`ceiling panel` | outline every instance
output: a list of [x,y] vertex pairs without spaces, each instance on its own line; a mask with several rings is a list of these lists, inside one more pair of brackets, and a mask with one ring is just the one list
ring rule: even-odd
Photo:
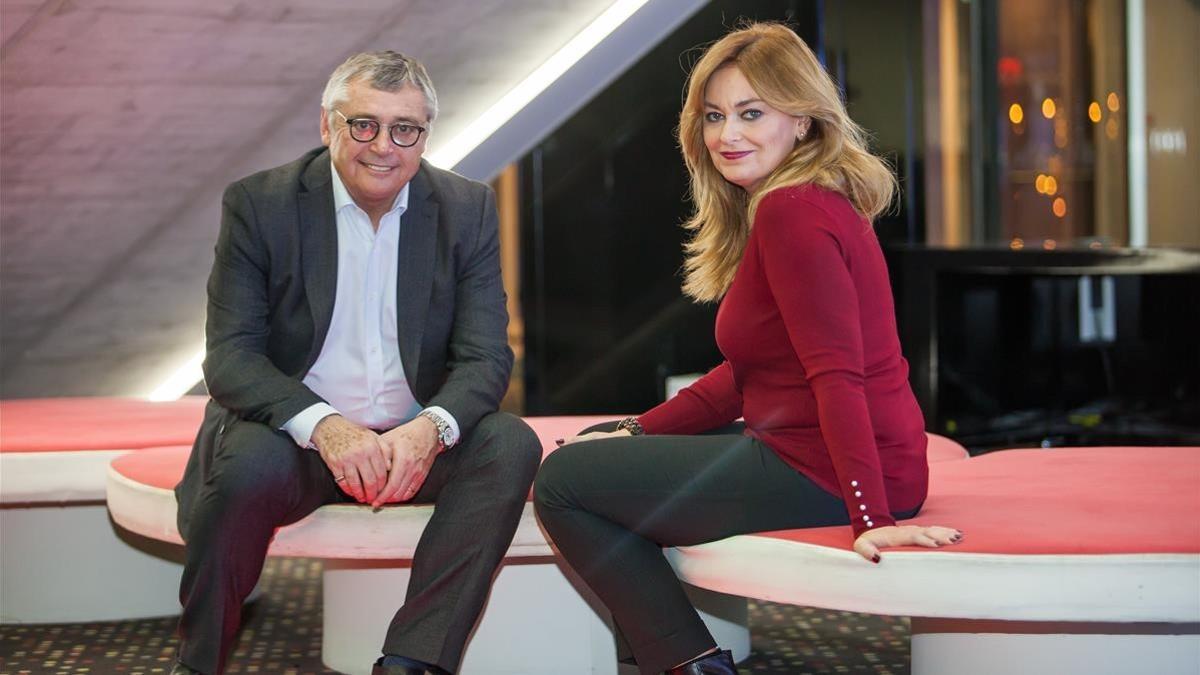
[[434,78],[443,111],[431,138],[431,149],[476,117],[607,7],[610,0],[478,0],[266,1],[56,0],[45,2],[0,2],[0,94],[0,397],[143,393],[199,341],[203,325],[204,287],[218,224],[220,194],[226,184],[248,173],[288,161],[318,143],[319,97],[328,73],[352,52],[390,47],[422,59]]

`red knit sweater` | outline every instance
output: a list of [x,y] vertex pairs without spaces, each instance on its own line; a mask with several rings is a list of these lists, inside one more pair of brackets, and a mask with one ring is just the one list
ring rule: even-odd
[[741,264],[716,316],[716,342],[727,360],[673,398],[638,418],[647,434],[693,434],[744,418],[748,434],[763,441],[789,464],[846,503],[855,536],[868,529],[895,524],[891,513],[914,508],[926,498],[928,475],[923,418],[907,380],[908,366],[900,351],[890,284],[882,252],[872,227],[840,194],[811,185],[776,190],[761,200]]

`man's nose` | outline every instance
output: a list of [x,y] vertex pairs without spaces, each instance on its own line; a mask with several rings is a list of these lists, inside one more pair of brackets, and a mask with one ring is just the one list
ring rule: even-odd
[[390,154],[391,150],[395,148],[395,146],[391,139],[391,130],[386,127],[381,127],[379,132],[371,142],[372,150],[379,155]]

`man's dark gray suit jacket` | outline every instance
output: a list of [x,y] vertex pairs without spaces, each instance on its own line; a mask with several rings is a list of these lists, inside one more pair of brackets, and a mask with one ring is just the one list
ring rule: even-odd
[[[336,290],[338,255],[330,154],[321,147],[288,164],[249,176],[229,186],[224,193],[222,222],[209,283],[204,374],[211,397],[183,479],[177,488],[179,529],[186,539],[192,500],[205,479],[214,451],[226,426],[238,419],[261,423],[274,430],[311,405],[323,400],[301,381],[319,355],[330,325]],[[507,343],[507,314],[499,262],[498,226],[493,193],[487,186],[423,163],[411,182],[408,207],[401,219],[397,279],[397,320],[400,356],[412,392],[421,406],[439,405],[455,417],[463,436],[468,435],[483,416],[496,410],[507,387],[514,356]]]

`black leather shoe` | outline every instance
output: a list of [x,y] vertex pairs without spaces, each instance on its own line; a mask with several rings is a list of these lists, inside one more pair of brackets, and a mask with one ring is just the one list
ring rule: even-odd
[[387,665],[382,664],[383,659],[381,656],[375,663],[372,668],[371,675],[426,675],[426,670],[413,668],[407,666]]
[[737,670],[729,650],[723,650],[703,656],[681,666],[667,670],[665,675],[737,675]]
[[170,675],[204,675],[200,671],[193,669],[186,665],[178,661],[177,660],[169,674]]

